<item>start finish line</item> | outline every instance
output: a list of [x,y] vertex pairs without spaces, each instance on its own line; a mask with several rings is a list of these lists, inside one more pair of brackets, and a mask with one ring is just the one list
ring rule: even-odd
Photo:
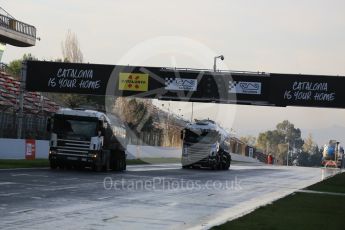
[[252,72],[215,72],[208,70],[163,68],[159,67],[129,66],[89,64],[51,62],[39,61],[27,61],[22,73],[27,91],[31,91],[96,95],[107,95],[180,101],[199,102],[208,102],[230,104],[263,105],[272,106],[295,106],[341,108],[345,108],[345,78],[336,76],[270,73]]

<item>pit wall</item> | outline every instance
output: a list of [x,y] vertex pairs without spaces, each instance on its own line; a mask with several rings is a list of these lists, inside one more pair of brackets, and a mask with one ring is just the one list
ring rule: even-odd
[[[10,139],[0,138],[0,159],[25,159],[26,147],[26,140],[24,139]],[[48,157],[49,143],[47,140],[33,140],[35,144],[35,157],[38,158],[43,158],[47,159]]]
[[[127,159],[150,158],[181,158],[182,153],[181,148],[167,147],[150,146],[132,145],[127,145]],[[25,153],[27,152],[27,143],[31,142],[23,139],[8,139],[0,138],[0,159],[26,159]],[[35,143],[34,150],[35,148],[35,158],[47,159],[49,150],[49,141],[45,140],[32,140],[33,143]],[[246,162],[250,162],[254,163],[259,161],[256,159],[236,154],[231,154],[232,160]],[[32,148],[32,144],[30,147]]]
[[[127,150],[127,157],[128,159],[149,158],[181,158],[182,151],[181,148],[165,147],[150,146],[128,145]],[[260,161],[259,160],[241,155],[232,153],[231,156],[232,156],[232,160],[237,161],[254,163],[258,163]]]

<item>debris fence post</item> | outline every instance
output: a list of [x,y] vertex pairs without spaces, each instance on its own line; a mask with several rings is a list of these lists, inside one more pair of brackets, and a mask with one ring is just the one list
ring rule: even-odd
[[27,67],[26,65],[26,61],[23,61],[22,63],[21,76],[20,86],[19,99],[19,108],[18,121],[17,134],[17,138],[20,139],[21,139],[22,135],[23,121],[23,115],[24,97],[25,92],[26,76],[26,71]]

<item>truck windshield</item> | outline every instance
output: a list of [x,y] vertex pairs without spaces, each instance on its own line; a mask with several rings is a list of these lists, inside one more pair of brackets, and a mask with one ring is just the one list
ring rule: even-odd
[[97,135],[96,133],[97,129],[97,122],[95,121],[85,121],[69,119],[60,118],[56,118],[54,119],[54,123],[53,132],[54,132],[61,135],[76,136],[87,137],[91,137]]
[[204,132],[200,135],[197,134],[187,129],[185,131],[185,136],[184,140],[185,142],[194,143],[206,143],[211,144],[216,142],[219,136],[220,135],[216,132]]

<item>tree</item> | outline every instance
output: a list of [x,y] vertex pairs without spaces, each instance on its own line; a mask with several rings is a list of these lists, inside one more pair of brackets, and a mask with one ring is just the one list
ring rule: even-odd
[[289,143],[290,146],[293,150],[300,151],[304,143],[303,139],[301,137],[301,131],[299,128],[295,128],[294,125],[287,120],[284,120],[284,121],[278,124],[277,125],[276,127],[278,132],[282,134],[284,136],[286,144],[287,143]]
[[20,76],[22,65],[22,59],[16,59],[18,60],[14,60],[9,63],[6,69],[6,72],[11,75],[17,78],[21,77]]
[[320,166],[321,164],[322,159],[323,155],[322,156],[323,151],[322,147],[320,150],[318,146],[316,146],[315,151],[310,157],[309,159],[310,163],[310,166]]
[[[305,159],[299,156],[299,164],[305,166],[318,166],[321,164],[322,154],[322,150],[321,153],[317,145],[314,141],[311,134],[309,134],[307,138],[304,140],[304,144],[302,148],[304,150],[300,153],[302,153],[307,156],[308,159],[305,161]],[[303,161],[304,159],[304,162],[301,161]]]
[[8,65],[6,69],[6,72],[16,78],[19,79],[20,77],[22,66],[22,62],[26,60],[38,60],[37,58],[32,55],[33,54],[27,53],[29,54],[24,54],[22,58],[11,61]]
[[121,111],[120,115],[118,112],[119,117],[126,122],[131,129],[139,134],[141,131],[145,131],[150,132],[155,130],[156,129],[153,125],[154,121],[153,115],[154,117],[154,115],[150,109],[150,107],[147,102],[144,102],[138,99],[124,99],[122,98],[121,100],[117,100],[117,108]]
[[80,48],[78,39],[77,38],[76,34],[68,30],[67,35],[66,33],[65,41],[61,44],[63,59],[68,62],[82,63],[83,61],[83,54]]
[[240,137],[240,140],[248,145],[253,146],[255,145],[256,141],[256,137],[255,137],[251,135],[247,135],[247,136]]
[[294,153],[292,158],[297,158],[297,154],[300,152],[304,142],[301,137],[301,133],[300,129],[294,127],[294,125],[287,120],[285,120],[282,122],[277,124],[275,130],[270,130],[259,134],[257,141],[257,147],[266,151],[267,155],[269,153],[274,155],[281,163],[286,162],[288,149],[288,145],[291,153]]
[[[66,62],[82,63],[83,61],[83,55],[81,50],[79,44],[76,34],[72,33],[69,29],[64,40],[61,44],[63,59]],[[73,108],[81,107],[87,105],[89,101],[87,96],[86,95],[66,94],[62,94],[60,100],[65,106]]]
[[66,94],[62,96],[63,101],[62,101],[65,106],[72,108],[78,108],[86,105],[87,103],[88,105],[88,101],[86,97],[81,95],[67,94]]
[[310,156],[309,153],[308,153],[304,151],[303,151],[299,153],[298,154],[296,161],[297,159],[297,162],[296,162],[298,166],[308,166],[310,165],[310,161],[309,160]]
[[266,153],[278,153],[278,145],[282,143],[283,143],[284,137],[283,135],[276,130],[270,131],[272,130],[270,130],[263,133],[260,133],[257,140],[257,144],[256,146],[261,149],[266,150]]
[[307,138],[304,141],[304,143],[302,147],[304,152],[306,152],[310,154],[314,154],[317,147],[317,146],[314,141],[311,134],[309,133]]

